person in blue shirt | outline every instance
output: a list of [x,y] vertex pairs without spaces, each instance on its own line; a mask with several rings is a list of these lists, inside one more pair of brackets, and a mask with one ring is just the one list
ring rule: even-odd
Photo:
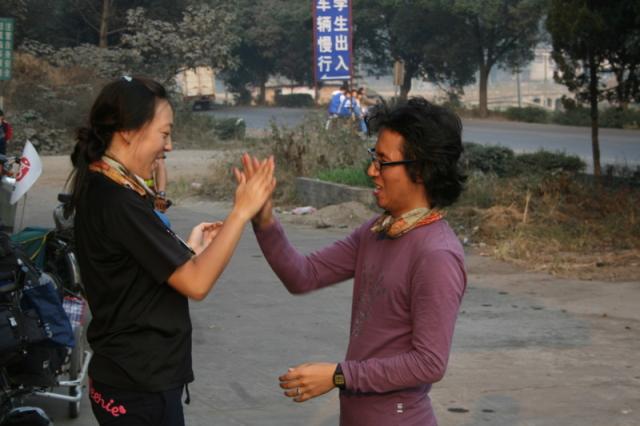
[[337,90],[332,93],[328,107],[328,114],[329,116],[325,128],[326,126],[327,131],[330,128],[332,121],[339,117],[338,113],[343,103],[347,93],[349,93],[348,86],[344,85]]
[[341,118],[346,118],[353,119],[358,121],[359,129],[363,134],[367,134],[367,127],[365,122],[364,117],[363,111],[360,103],[358,99],[358,93],[355,89],[346,94],[344,99],[341,104],[337,112],[337,116]]

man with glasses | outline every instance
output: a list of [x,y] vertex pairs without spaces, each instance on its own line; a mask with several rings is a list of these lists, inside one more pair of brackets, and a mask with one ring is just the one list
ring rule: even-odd
[[[307,256],[302,255],[289,243],[281,226],[272,214],[271,202],[267,203],[253,220],[256,236],[267,261],[291,293],[304,293],[354,278],[350,339],[345,361],[337,363],[309,363],[290,368],[280,379],[280,385],[295,402],[302,402],[323,394],[336,387],[340,389],[340,424],[344,426],[357,425],[437,425],[428,394],[432,385],[444,376],[449,356],[456,317],[466,285],[463,248],[444,218],[442,208],[454,203],[463,189],[464,177],[458,170],[458,160],[462,152],[460,119],[453,113],[418,97],[390,108],[384,105],[372,112],[367,124],[379,134],[375,149],[370,149],[371,163],[367,171],[375,186],[373,193],[384,213],[368,221],[346,238]],[[243,159],[244,173],[251,175],[260,162],[245,155]]]

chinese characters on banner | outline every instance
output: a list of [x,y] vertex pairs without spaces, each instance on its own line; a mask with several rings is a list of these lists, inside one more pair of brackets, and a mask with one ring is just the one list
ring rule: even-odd
[[335,80],[349,80],[352,75],[352,33],[351,0],[313,0],[314,22],[314,68],[316,81]]
[[0,18],[0,80],[7,80],[11,78],[12,51],[13,47],[14,21],[12,18]]

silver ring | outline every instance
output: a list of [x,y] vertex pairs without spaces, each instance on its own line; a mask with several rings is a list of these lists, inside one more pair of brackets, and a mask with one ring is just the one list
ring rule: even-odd
[[298,386],[296,389],[297,396],[300,396],[301,394],[300,388]]

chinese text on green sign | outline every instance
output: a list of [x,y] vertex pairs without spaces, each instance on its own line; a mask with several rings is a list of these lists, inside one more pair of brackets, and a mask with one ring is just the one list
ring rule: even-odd
[[14,24],[13,18],[0,18],[0,80],[7,80],[11,78],[12,52],[13,48]]

